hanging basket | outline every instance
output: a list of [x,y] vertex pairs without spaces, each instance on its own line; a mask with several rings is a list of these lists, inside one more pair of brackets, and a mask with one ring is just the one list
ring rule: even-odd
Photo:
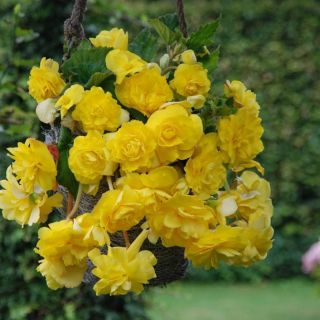
[[92,286],[96,294],[124,295],[130,292],[141,293],[145,286],[161,286],[184,277],[189,260],[195,266],[218,268],[221,261],[231,265],[250,265],[265,258],[272,245],[273,230],[271,226],[272,208],[269,183],[259,175],[265,170],[255,159],[263,150],[260,110],[255,94],[239,81],[226,81],[223,95],[216,94],[212,78],[219,52],[212,40],[219,24],[218,20],[209,23],[188,36],[183,13],[182,1],[177,1],[178,15],[167,15],[150,21],[150,27],[143,30],[132,40],[128,41],[128,33],[118,28],[101,31],[95,38],[85,39],[81,23],[86,2],[78,0],[66,25],[66,44],[72,46],[75,37],[79,45],[66,53],[64,62],[61,66],[52,59],[41,58],[40,65],[32,68],[28,82],[30,95],[38,102],[36,112],[39,119],[52,128],[44,133],[45,143],[31,138],[8,150],[13,161],[7,171],[7,181],[1,181],[0,204],[4,217],[22,224],[46,223],[54,207],[60,211],[62,219],[40,228],[35,252],[41,257],[37,269],[46,279],[48,286],[52,289],[76,287],[84,282]]

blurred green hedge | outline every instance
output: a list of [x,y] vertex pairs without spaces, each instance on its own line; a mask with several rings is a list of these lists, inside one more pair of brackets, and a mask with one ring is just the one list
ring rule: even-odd
[[[186,17],[191,28],[222,14],[221,25],[217,37],[217,43],[222,45],[220,63],[215,73],[215,88],[220,91],[225,80],[239,79],[256,92],[261,105],[265,131],[264,138],[265,150],[260,159],[266,170],[266,178],[271,181],[275,211],[273,222],[276,230],[274,248],[266,261],[248,269],[223,266],[217,271],[204,272],[190,267],[189,278],[200,280],[254,281],[264,278],[276,278],[291,277],[300,274],[300,259],[303,252],[320,234],[320,176],[318,172],[320,165],[320,79],[317,72],[320,68],[320,7],[317,0],[287,0],[235,1],[185,0]],[[63,21],[70,14],[71,2],[66,0],[47,1],[43,0],[1,0],[0,15],[1,44],[0,51],[0,176],[3,177],[9,160],[5,155],[5,148],[30,135],[37,136],[40,130],[33,111],[36,103],[26,93],[26,82],[30,68],[43,56],[61,59],[62,53]],[[131,297],[123,299],[96,298],[84,288],[74,290],[53,292],[47,289],[44,282],[34,270],[37,256],[31,251],[37,239],[35,229],[23,229],[0,218],[0,315],[8,319],[80,319],[76,314],[81,314],[81,319],[116,319],[116,314],[120,314],[120,319],[143,319],[143,312],[138,303]],[[146,23],[147,18],[174,11],[174,5],[172,0],[139,0],[135,1],[113,0],[90,0],[84,26],[88,35],[92,35],[103,29],[117,24],[131,30],[133,34]]]

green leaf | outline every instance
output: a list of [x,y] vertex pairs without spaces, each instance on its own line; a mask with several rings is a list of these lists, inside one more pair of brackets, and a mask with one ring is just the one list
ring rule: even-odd
[[204,46],[208,46],[212,44],[213,44],[213,38],[215,34],[220,22],[220,18],[219,18],[214,21],[205,25],[201,26],[198,30],[190,35],[190,37],[187,42],[187,46],[191,49],[195,50],[196,51],[200,49]]
[[115,84],[116,78],[114,74],[111,74],[111,75],[101,82],[99,85],[105,92],[110,92],[115,98]]
[[110,49],[108,48],[93,48],[87,40],[84,40],[79,46],[72,54],[70,58],[62,65],[62,71],[65,79],[67,79],[72,82],[77,82],[83,85],[87,84],[92,76],[96,73],[106,73],[107,71],[105,64],[105,59],[106,55]]
[[211,52],[210,55],[208,55],[198,60],[203,63],[203,65],[208,71],[209,76],[212,77],[212,74],[213,72],[216,68],[218,63],[220,51],[220,47],[218,47],[218,48]]
[[205,133],[214,132],[216,129],[216,119],[214,110],[212,105],[208,104],[205,104],[202,108],[199,115],[202,121],[203,125],[203,129]]
[[71,147],[73,143],[73,136],[70,129],[69,129],[65,127],[61,127],[60,132],[58,144],[58,148],[59,150],[66,149]]
[[176,13],[169,13],[171,14],[166,14],[159,17],[159,20],[162,22],[173,31],[179,26],[179,23],[178,18]]
[[156,54],[158,49],[157,40],[155,36],[151,33],[150,29],[145,28],[138,34],[130,44],[129,46],[129,50],[134,53],[138,55],[147,61],[151,61],[154,57]]
[[179,33],[173,31],[164,23],[159,19],[151,19],[149,22],[149,23],[156,31],[166,44],[170,44],[174,42],[179,36]]
[[79,184],[76,180],[72,172],[69,167],[68,163],[69,151],[72,146],[73,142],[73,137],[71,131],[65,127],[61,127],[59,141],[58,143],[59,155],[57,166],[57,170],[58,172],[57,176],[57,180],[59,184],[65,187],[70,191],[75,199],[77,194]]
[[109,71],[103,72],[97,72],[92,75],[88,81],[85,86],[86,88],[90,88],[93,86],[98,86],[103,82],[109,77],[112,75],[112,72],[108,70]]

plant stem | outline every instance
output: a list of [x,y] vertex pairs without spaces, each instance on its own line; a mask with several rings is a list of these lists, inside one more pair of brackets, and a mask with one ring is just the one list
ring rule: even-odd
[[174,70],[178,67],[174,66],[170,66],[166,68],[162,71],[162,75],[164,75],[168,72],[172,70]]
[[187,38],[188,37],[187,26],[185,18],[184,11],[183,0],[177,0],[176,3],[177,13],[179,22],[179,26],[182,33],[185,38]]
[[126,231],[121,232],[123,233],[124,240],[125,242],[126,248],[129,248],[130,244],[129,235],[128,237],[128,232]]
[[227,179],[226,178],[224,185],[224,187],[226,191],[230,191],[230,187]]
[[73,8],[71,14],[69,18],[65,20],[64,25],[64,36],[67,52],[65,53],[64,60],[68,58],[70,51],[72,47],[76,47],[85,37],[85,33],[82,24],[87,3],[87,0],[75,0]]
[[67,194],[67,211],[68,213],[71,212],[71,211],[73,207],[73,203],[74,203],[72,195],[69,191]]
[[111,176],[107,176],[107,181],[109,189],[110,190],[114,190],[113,184]]
[[67,220],[70,220],[74,215],[77,211],[79,207],[80,203],[80,201],[82,193],[82,186],[83,185],[79,184],[78,191],[74,205],[71,211],[67,216]]

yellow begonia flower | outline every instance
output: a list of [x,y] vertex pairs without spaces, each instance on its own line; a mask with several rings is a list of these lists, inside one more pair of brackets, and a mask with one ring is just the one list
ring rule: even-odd
[[227,81],[224,86],[224,91],[225,95],[229,98],[231,97],[233,98],[235,107],[242,107],[253,108],[258,114],[260,107],[256,100],[256,96],[252,91],[248,90],[242,82],[235,80],[231,82]]
[[93,232],[88,237],[88,226],[81,228],[81,221],[76,222],[65,220],[49,224],[49,227],[44,227],[39,229],[39,240],[35,251],[43,258],[40,263],[37,269],[46,279],[48,287],[55,290],[63,287],[72,288],[80,285],[83,278],[84,273],[87,268],[87,256],[89,251],[101,244],[101,237],[95,240]]
[[3,218],[10,220],[14,220],[22,226],[26,224],[31,225],[35,223],[42,223],[46,221],[48,216],[54,208],[62,207],[62,194],[57,193],[49,197],[45,192],[37,193],[32,193],[26,192],[13,175],[11,167],[9,167],[6,174],[7,180],[0,181],[0,185],[4,189],[0,191],[0,209],[2,209]]
[[197,194],[202,199],[206,199],[218,191],[220,187],[222,187],[226,179],[226,170],[223,164],[223,159],[222,155],[217,148],[217,135],[214,133],[210,133],[203,136],[198,143],[192,156],[188,161],[185,167],[186,176],[186,180],[193,193]]
[[156,158],[155,153],[156,143],[152,131],[140,121],[134,120],[127,123],[124,123],[120,129],[115,133],[104,135],[107,141],[107,145],[111,155],[111,160],[120,163],[121,169],[125,172],[130,172],[138,170],[145,170],[154,166]]
[[89,131],[86,136],[79,136],[74,139],[73,145],[69,152],[68,162],[70,169],[74,174],[78,182],[87,185],[98,185],[103,175],[108,175],[109,176],[113,174],[117,166],[116,164],[110,160],[110,154],[107,148],[107,144],[101,134],[96,131]]
[[272,218],[273,210],[272,202],[270,198],[270,186],[267,181],[259,177],[256,173],[249,171],[244,171],[237,181],[237,189],[223,192],[219,192],[219,196],[216,202],[215,210],[220,214],[224,216],[231,216],[237,214],[242,219],[249,221],[251,216],[258,212],[262,212],[267,217]]
[[224,155],[226,163],[236,172],[241,171],[246,168],[256,167],[262,173],[263,169],[259,163],[253,160],[259,153],[263,151],[263,144],[261,140],[263,132],[263,128],[261,124],[261,120],[253,108],[249,108],[243,107],[238,110],[236,114],[224,117],[219,120],[218,127],[218,133],[219,141],[218,146]]
[[270,218],[263,212],[257,212],[251,215],[247,227],[243,227],[243,236],[247,241],[246,245],[241,256],[236,259],[241,259],[236,264],[241,264],[247,266],[251,265],[252,263],[260,261],[266,258],[268,252],[272,247],[272,238],[274,233],[273,229],[270,225]]
[[189,158],[192,154],[195,146],[198,142],[203,134],[203,128],[201,118],[197,115],[190,115],[183,106],[177,104],[173,105],[170,105],[164,109],[161,109],[153,113],[146,123],[146,127],[151,130],[156,138],[157,146],[157,154],[161,164],[166,164],[171,163],[179,159],[182,160]]
[[79,230],[83,231],[84,233],[83,239],[88,243],[92,243],[92,247],[97,245],[102,246],[106,244],[110,245],[110,239],[106,231],[100,225],[100,221],[97,217],[97,216],[91,213],[85,213],[78,216],[74,219],[74,224],[73,228]]
[[97,130],[101,132],[108,131],[115,131],[121,124],[123,120],[123,113],[128,113],[120,108],[116,100],[112,98],[111,92],[104,92],[102,88],[93,86],[89,91],[85,91],[81,100],[76,106],[74,111],[72,113],[72,118],[77,121],[80,121],[83,127],[84,131]]
[[249,171],[244,171],[238,180],[238,185],[236,190],[238,194],[237,200],[238,209],[240,214],[242,218],[248,220],[251,215],[258,211],[261,211],[269,217],[272,217],[273,209],[272,202],[270,198],[271,193],[270,188],[270,184],[266,180],[259,177],[256,173]]
[[61,113],[61,118],[62,118],[67,114],[68,110],[80,102],[82,98],[84,93],[84,89],[81,85],[77,84],[76,84],[74,85],[73,85],[68,89],[63,94],[56,103],[55,106],[58,110],[59,108]]
[[177,194],[167,201],[154,208],[153,212],[148,212],[147,219],[151,228],[154,233],[161,237],[162,243],[166,246],[179,246],[184,247],[191,242],[195,241],[205,233],[208,229],[210,223],[214,224],[214,219],[216,225],[219,221],[219,217],[216,217],[213,209],[206,205],[196,196],[195,196]]
[[173,94],[167,82],[165,77],[161,75],[160,71],[157,68],[153,67],[152,68],[143,70],[136,74],[124,79],[120,85],[116,85],[115,92],[117,97],[123,106],[133,108],[148,116],[160,108],[160,106],[173,99]]
[[122,29],[116,28],[112,28],[110,31],[104,30],[99,33],[95,38],[89,38],[89,39],[94,47],[105,47],[119,49],[126,50],[128,46],[128,33],[126,32]]
[[197,95],[205,95],[210,91],[211,83],[207,75],[207,70],[203,68],[201,64],[197,63],[195,64],[180,64],[177,68],[174,73],[174,79],[170,83],[171,87],[179,94],[185,97]]
[[148,199],[153,202],[152,195],[146,197],[145,193],[132,189],[126,185],[122,190],[110,190],[104,193],[94,208],[92,212],[100,221],[100,225],[107,231],[111,233],[119,231],[127,231],[142,220],[145,214],[144,208],[148,203]]
[[29,90],[29,94],[39,103],[49,98],[54,98],[58,97],[66,85],[64,81],[59,73],[59,67],[58,63],[51,59],[42,58],[40,63],[40,67],[32,67],[29,78],[28,82]]
[[229,264],[233,264],[239,256],[240,258],[247,243],[247,241],[243,236],[243,232],[242,228],[223,225],[219,225],[215,230],[209,230],[196,242],[191,243],[190,245],[186,247],[185,254],[188,259],[191,260],[194,266],[202,266],[207,269],[211,267],[216,269],[219,265],[219,261],[223,261]]
[[126,76],[134,74],[143,70],[148,64],[137,55],[126,50],[114,49],[109,52],[106,57],[106,67],[116,75],[116,84],[120,84]]
[[26,192],[42,191],[46,191],[54,189],[56,182],[57,169],[53,158],[47,147],[43,142],[30,138],[23,143],[19,142],[17,147],[12,148],[8,148],[9,155],[14,161],[12,165],[12,170],[22,185]]
[[160,196],[169,197],[173,195],[177,192],[184,193],[188,193],[188,188],[182,173],[178,172],[178,170],[173,167],[167,166],[163,166],[151,170],[147,173],[140,174],[136,173],[130,173],[120,178],[116,182],[117,188],[123,188],[126,186],[139,190],[147,188],[151,190]]
[[194,51],[189,49],[189,50],[184,51],[181,55],[181,59],[184,64],[195,64],[197,61],[196,55],[195,55]]
[[93,287],[97,295],[107,294],[112,295],[123,295],[129,292],[133,292],[137,294],[141,293],[143,290],[143,285],[148,284],[149,280],[156,277],[154,266],[157,262],[157,260],[153,253],[147,250],[139,251],[148,234],[147,230],[141,231],[141,233],[130,246],[129,248],[117,247],[108,247],[108,251],[107,255],[102,254],[98,249],[94,249],[89,253],[89,257],[95,266],[92,273],[99,278],[98,282]]

